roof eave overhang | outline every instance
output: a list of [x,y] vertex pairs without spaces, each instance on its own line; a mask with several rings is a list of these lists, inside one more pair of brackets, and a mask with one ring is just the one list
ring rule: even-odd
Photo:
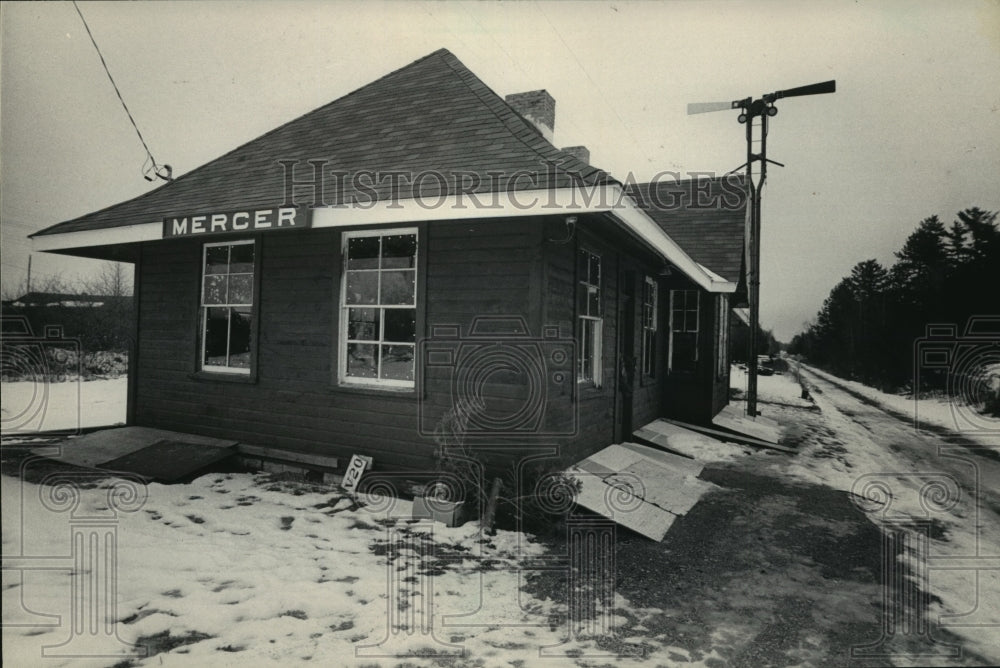
[[[592,213],[608,214],[699,286],[710,292],[730,293],[736,291],[736,283],[724,279],[698,264],[651,218],[639,208],[616,182],[596,185],[578,185],[562,188],[495,192],[414,198],[350,204],[312,209],[310,228],[330,228],[412,223],[424,221],[485,219],[545,215],[578,215]],[[34,235],[32,239],[34,251],[72,253],[74,249],[158,241],[163,239],[163,222],[159,220],[122,226]]]

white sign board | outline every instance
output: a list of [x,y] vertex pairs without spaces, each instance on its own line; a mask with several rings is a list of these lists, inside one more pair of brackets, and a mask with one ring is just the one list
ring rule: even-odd
[[366,469],[372,465],[373,461],[371,457],[359,455],[353,455],[350,461],[341,484],[342,488],[351,493],[354,493],[362,476]]

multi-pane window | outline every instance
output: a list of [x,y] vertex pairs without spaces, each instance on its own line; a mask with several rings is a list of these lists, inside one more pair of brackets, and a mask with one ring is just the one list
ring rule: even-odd
[[340,376],[343,383],[401,387],[413,387],[415,373],[417,234],[415,229],[348,232],[344,234],[344,272],[342,282],[341,313]]
[[696,290],[670,290],[671,307],[670,328],[669,369],[673,371],[694,371],[698,359],[698,344],[699,308],[700,292]]
[[658,286],[652,277],[646,277],[643,284],[642,301],[642,374],[652,377],[656,375],[656,342],[657,320],[657,302]]
[[603,326],[601,276],[601,256],[582,248],[578,256],[577,308],[579,323],[579,343],[577,376],[578,382],[591,382],[599,388],[601,384],[602,356],[602,332]]
[[728,372],[729,366],[728,351],[729,315],[728,298],[721,294],[717,296],[718,311],[716,321],[717,328],[716,349],[717,368],[716,370],[717,378],[722,379]]
[[203,251],[203,269],[201,299],[202,320],[201,339],[201,369],[207,371],[246,374],[250,374],[253,315],[255,248],[253,240],[205,244]]

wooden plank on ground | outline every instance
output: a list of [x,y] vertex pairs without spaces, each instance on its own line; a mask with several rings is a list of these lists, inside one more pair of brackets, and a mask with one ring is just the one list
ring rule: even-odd
[[240,454],[287,462],[304,464],[331,469],[338,469],[338,459],[334,457],[310,454],[294,451],[239,443],[236,448]]
[[643,454],[626,448],[618,444],[613,444],[589,456],[587,460],[603,467],[611,471],[618,471],[623,468],[643,459]]
[[677,515],[686,514],[700,499],[703,495],[717,487],[712,484],[684,474],[678,471],[674,471],[647,461],[631,465],[619,473],[607,477],[604,482],[611,483],[619,476],[624,477],[626,481],[639,479],[643,488],[638,492],[645,501]]
[[[695,460],[706,450],[720,450],[720,439],[698,432],[675,423],[663,420],[657,420],[633,432],[633,436]],[[734,448],[734,452],[740,452],[739,446],[732,443],[723,444],[723,449],[730,447]]]
[[694,459],[640,444],[630,442],[626,442],[619,445],[640,454],[648,459],[688,475],[696,477],[700,474],[704,467],[702,463]]
[[646,502],[623,489],[610,486],[601,478],[574,467],[569,472],[581,482],[581,488],[575,500],[578,504],[594,512],[653,540],[661,541],[676,518],[674,514]]
[[198,472],[236,454],[235,447],[221,448],[207,445],[168,440],[162,440],[139,450],[101,464],[100,468],[111,471],[133,473],[145,478],[166,482],[173,482]]
[[225,440],[165,430],[142,427],[123,427],[97,431],[67,441],[61,445],[61,453],[51,458],[61,462],[86,468],[96,468],[105,463],[138,451],[163,440],[171,440],[207,446],[224,448],[235,445],[235,441]]
[[797,452],[793,449],[771,443],[747,436],[678,421],[663,418],[660,422],[665,422],[686,429],[710,436],[720,440],[761,448],[774,450],[789,453]]
[[730,430],[749,437],[772,444],[778,444],[780,436],[780,427],[777,422],[769,418],[762,416],[753,419],[741,412],[738,407],[729,404],[712,419],[713,424],[723,430]]

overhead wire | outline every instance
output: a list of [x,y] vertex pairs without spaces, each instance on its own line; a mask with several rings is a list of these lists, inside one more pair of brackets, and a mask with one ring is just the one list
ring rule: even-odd
[[147,157],[143,164],[142,171],[144,177],[148,180],[152,180],[151,173],[164,180],[172,180],[172,170],[170,165],[161,165],[157,163],[133,116],[126,103],[110,71],[103,54],[95,39],[89,26],[76,1],[71,0],[98,55],[104,70],[141,143],[146,153]]
[[584,66],[576,53],[569,45],[543,8],[537,1],[533,4],[542,15],[552,31],[558,38],[566,50],[573,58],[579,68],[588,80],[593,88],[598,92],[605,105],[615,116],[623,128],[627,132],[633,143],[649,164],[654,162],[637,139],[631,128],[624,120],[613,105],[608,102],[607,97]]

